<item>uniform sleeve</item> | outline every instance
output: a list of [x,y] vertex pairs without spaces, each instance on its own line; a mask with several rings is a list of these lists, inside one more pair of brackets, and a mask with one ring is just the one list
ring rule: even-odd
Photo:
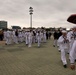
[[64,41],[65,40],[61,37],[63,36],[59,37],[58,42],[59,43],[63,43]]
[[73,44],[72,48],[70,52],[70,63],[74,63],[75,59],[74,56],[75,58],[76,50],[76,40]]
[[68,32],[67,37],[69,41],[70,43],[71,41],[71,34],[72,33]]

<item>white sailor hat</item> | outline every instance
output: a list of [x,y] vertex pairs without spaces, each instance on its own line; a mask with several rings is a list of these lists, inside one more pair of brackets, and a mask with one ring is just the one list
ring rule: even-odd
[[62,30],[62,33],[67,33],[67,31],[66,30]]

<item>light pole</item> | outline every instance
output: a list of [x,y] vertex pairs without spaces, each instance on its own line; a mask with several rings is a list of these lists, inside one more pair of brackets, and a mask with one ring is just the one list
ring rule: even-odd
[[31,6],[29,9],[30,14],[29,12],[30,16],[30,28],[32,28],[32,20],[33,8]]

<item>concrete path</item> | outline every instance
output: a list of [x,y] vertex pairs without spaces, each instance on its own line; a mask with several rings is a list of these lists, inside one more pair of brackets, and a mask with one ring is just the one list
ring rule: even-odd
[[[69,60],[68,63],[68,68],[64,68],[60,59],[60,52],[58,52],[57,48],[53,47],[53,40],[48,40],[46,44],[45,42],[42,46],[41,44],[41,48],[37,48],[37,44],[32,44],[34,45],[30,48],[28,48],[25,44],[25,43],[10,45],[8,45],[0,44],[0,75],[76,75],[76,71],[72,71],[69,67]],[[67,55],[67,61],[68,59],[68,53]]]

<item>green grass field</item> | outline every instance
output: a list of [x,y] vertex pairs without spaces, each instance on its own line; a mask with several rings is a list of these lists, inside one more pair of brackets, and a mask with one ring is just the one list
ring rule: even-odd
[[[64,68],[60,59],[60,52],[58,52],[57,48],[53,47],[53,40],[48,40],[47,43],[43,43],[43,46],[42,44],[40,49],[39,47],[38,49],[37,44],[33,44],[31,48],[28,48],[25,44],[25,43],[10,45],[0,45],[0,75],[76,75],[76,71],[71,70],[69,67],[69,60],[68,63],[68,68]],[[67,55],[67,61],[68,59],[68,53]]]

